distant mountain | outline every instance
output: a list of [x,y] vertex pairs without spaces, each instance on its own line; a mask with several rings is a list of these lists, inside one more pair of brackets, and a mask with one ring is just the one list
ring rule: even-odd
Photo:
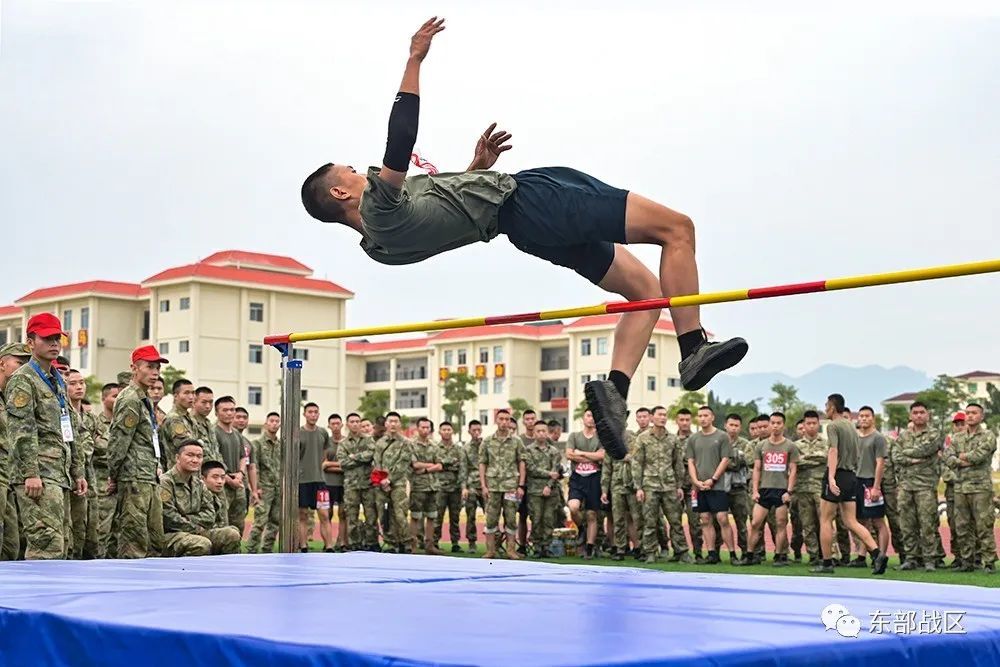
[[797,387],[800,398],[822,409],[828,395],[836,392],[844,395],[850,408],[856,410],[863,405],[870,405],[878,411],[882,400],[904,392],[917,391],[930,387],[934,380],[924,372],[904,366],[889,368],[873,365],[861,367],[851,367],[829,363],[799,377],[794,377],[781,373],[754,373],[743,375],[719,375],[708,387],[722,399],[745,401],[762,398],[761,408],[766,410],[768,400],[772,395],[770,388],[776,381]]

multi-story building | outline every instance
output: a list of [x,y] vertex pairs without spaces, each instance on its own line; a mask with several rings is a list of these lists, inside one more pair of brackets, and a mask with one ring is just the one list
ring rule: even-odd
[[[970,402],[975,401],[983,402],[990,399],[988,386],[993,385],[996,389],[1000,389],[1000,373],[978,370],[949,377],[958,382],[963,390],[968,394]],[[911,391],[893,396],[882,401],[883,408],[887,408],[892,405],[897,405],[907,407],[916,399],[919,392]]]

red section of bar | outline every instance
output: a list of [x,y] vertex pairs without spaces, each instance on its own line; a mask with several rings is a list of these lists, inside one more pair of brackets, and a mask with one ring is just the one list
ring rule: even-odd
[[661,308],[668,308],[670,304],[670,298],[656,298],[644,300],[608,303],[606,307],[606,312],[610,314],[650,310]]
[[484,324],[488,326],[492,325],[509,324],[539,321],[541,320],[541,312],[527,313],[512,315],[488,317],[485,318]]
[[280,344],[285,344],[289,343],[290,333],[285,335],[276,335],[266,336],[264,340],[264,344],[272,346]]
[[826,281],[813,281],[815,282],[801,283],[759,288],[755,288],[748,290],[748,299],[776,297],[825,291]]

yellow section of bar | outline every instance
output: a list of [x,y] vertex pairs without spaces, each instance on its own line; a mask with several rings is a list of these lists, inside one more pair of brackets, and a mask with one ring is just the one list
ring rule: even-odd
[[598,315],[602,315],[607,313],[607,306],[603,304],[596,306],[582,307],[548,311],[542,311],[537,321],[548,321],[568,318]]
[[876,286],[901,283],[996,272],[1000,271],[1000,260],[983,261],[877,274],[866,275],[826,280],[826,291]]
[[718,303],[731,302],[739,301],[748,299],[749,290],[734,290],[702,294],[670,297],[670,307],[684,307]]

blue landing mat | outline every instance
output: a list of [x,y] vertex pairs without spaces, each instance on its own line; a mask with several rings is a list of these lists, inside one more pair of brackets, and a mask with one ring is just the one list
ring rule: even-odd
[[[194,665],[501,665],[508,667],[563,665],[853,667],[860,665],[991,666],[1000,664],[1000,590],[867,579],[837,579],[716,574],[433,557],[354,553],[341,555],[309,554],[117,561],[0,563],[0,665],[87,665],[143,667]],[[820,613],[831,603],[841,604],[860,621],[860,636],[846,637],[824,627]],[[882,634],[870,632],[875,610],[885,613],[874,618]]]

